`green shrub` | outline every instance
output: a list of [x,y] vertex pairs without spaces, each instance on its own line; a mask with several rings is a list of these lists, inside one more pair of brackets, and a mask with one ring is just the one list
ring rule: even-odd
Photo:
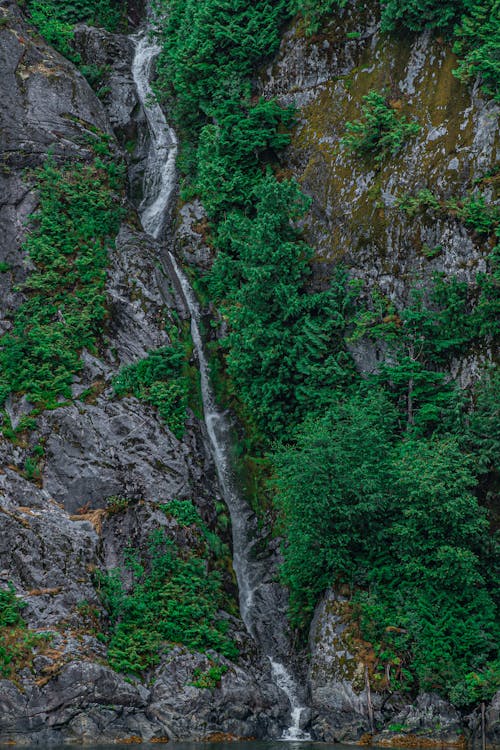
[[61,2],[57,0],[27,0],[26,6],[33,23],[49,43],[54,46],[57,50],[78,64],[81,58],[75,53],[71,44],[74,24],[84,22],[98,26],[102,26],[110,31],[114,32],[127,21],[127,0],[72,0],[72,2]]
[[500,688],[500,658],[483,667],[483,669],[471,672],[466,674],[462,682],[454,686],[451,692],[450,699],[457,706],[470,708],[473,705],[483,701],[490,701]]
[[226,665],[214,664],[205,672],[198,668],[194,670],[192,685],[199,688],[206,689],[212,689],[217,688],[223,675],[228,671],[228,667]]
[[455,40],[454,51],[461,57],[457,70],[453,72],[462,80],[468,81],[474,77],[479,76],[485,92],[500,102],[500,57],[498,53],[500,46],[500,0],[465,0],[465,12],[455,29]]
[[379,162],[387,157],[396,155],[409,137],[419,132],[419,125],[414,121],[409,122],[403,115],[399,115],[388,105],[386,97],[377,91],[372,91],[363,97],[362,116],[359,120],[345,123],[347,134],[341,139],[341,143],[350,151],[361,156],[370,157],[374,154],[374,161]]
[[109,496],[106,500],[106,509],[107,513],[111,515],[123,512],[127,510],[131,505],[138,501],[135,499],[123,496]]
[[26,300],[14,311],[11,330],[0,339],[0,403],[11,393],[23,393],[31,402],[44,406],[56,403],[59,397],[71,397],[72,378],[81,368],[80,352],[83,347],[93,350],[102,329],[102,320],[107,316],[105,290],[107,251],[117,232],[123,211],[116,191],[122,188],[122,169],[115,164],[106,141],[95,138],[95,149],[98,154],[90,164],[75,162],[58,167],[50,156],[43,166],[34,172],[35,184],[39,194],[39,207],[31,219],[31,230],[23,246],[34,268],[21,288]]
[[171,346],[162,348],[149,352],[147,357],[135,363],[125,366],[113,380],[113,385],[115,392],[118,396],[133,395],[140,400],[151,404],[157,408],[161,417],[176,436],[180,439],[184,433],[190,391],[191,387],[188,372],[188,355],[185,344],[175,338],[172,329],[171,334],[173,340]]
[[458,21],[466,3],[466,0],[383,0],[381,4],[382,8],[382,29],[387,30],[393,30],[399,26],[414,31],[420,31],[429,28],[450,32]]
[[0,677],[15,680],[20,669],[31,665],[35,649],[50,640],[51,635],[47,633],[36,633],[27,628],[21,614],[22,609],[26,604],[17,598],[14,587],[10,583],[7,589],[0,589]]
[[10,583],[8,589],[0,589],[0,628],[19,625],[23,622],[21,611],[24,605],[16,596],[14,587]]
[[150,535],[148,553],[142,553],[138,550],[129,550],[127,566],[134,574],[134,586],[130,593],[125,593],[118,570],[97,577],[101,599],[108,612],[111,627],[108,656],[110,664],[117,671],[138,674],[153,667],[158,663],[161,651],[178,642],[195,651],[214,649],[229,658],[237,658],[237,648],[227,636],[228,622],[218,616],[223,600],[220,576],[217,572],[207,570],[206,560],[197,554],[180,550],[158,529]]
[[346,6],[348,0],[290,0],[289,5],[291,13],[301,13],[305,21],[306,31],[309,35],[316,33],[320,28],[321,23],[338,8],[342,8]]
[[189,526],[193,525],[202,527],[202,520],[198,511],[193,504],[191,500],[182,500],[172,499],[166,504],[160,506],[166,514],[176,519],[181,526]]

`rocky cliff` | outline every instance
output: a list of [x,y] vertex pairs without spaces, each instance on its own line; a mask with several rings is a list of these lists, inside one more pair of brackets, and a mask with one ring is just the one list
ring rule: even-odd
[[[90,620],[100,608],[94,572],[123,568],[126,545],[145,549],[152,531],[163,530],[184,549],[200,543],[158,508],[171,499],[191,498],[207,523],[213,527],[217,518],[216,503],[219,493],[203,423],[191,413],[183,439],[171,433],[154,409],[132,397],[117,399],[111,383],[120,368],[145,356],[148,351],[168,343],[165,325],[177,313],[173,287],[159,266],[159,244],[139,230],[133,206],[129,205],[109,260],[106,288],[108,313],[96,352],[82,351],[83,368],[73,382],[73,399],[37,417],[36,429],[25,430],[20,422],[34,407],[22,397],[8,400],[2,424],[16,431],[14,439],[1,438],[2,471],[0,477],[0,576],[4,588],[9,582],[25,605],[21,613],[28,627],[15,638],[42,636],[35,646],[17,655],[15,678],[0,682],[0,740],[20,743],[66,741],[101,742],[140,736],[143,740],[209,736],[215,730],[251,737],[278,733],[287,702],[262,673],[242,623],[229,615],[234,641],[239,642],[242,655],[238,664],[222,659],[226,671],[217,690],[194,686],[195,676],[210,669],[213,655],[191,653],[179,646],[170,651],[145,682],[124,677],[106,666],[106,653]],[[97,131],[123,138],[134,137],[142,118],[130,74],[131,46],[129,39],[83,29],[77,37],[90,55],[107,56],[114,64],[105,108],[78,70],[51,48],[27,24],[14,3],[2,2],[0,10],[5,21],[0,30],[2,106],[2,168],[0,260],[9,267],[2,275],[2,331],[9,331],[11,314],[23,297],[16,289],[30,271],[22,244],[27,231],[26,219],[37,207],[37,193],[29,170],[41,164],[50,148],[57,162],[90,160],[83,135]],[[34,445],[44,445],[39,476],[27,478],[25,467]],[[123,509],[110,509],[110,498],[126,498]],[[141,137],[130,184],[140,166]]]
[[[491,245],[487,239],[463,225],[455,213],[422,211],[409,216],[401,207],[401,201],[426,189],[441,201],[465,195],[479,184],[491,201],[499,199],[494,185],[487,179],[498,167],[500,140],[499,106],[481,93],[478,81],[466,87],[452,74],[458,63],[447,42],[427,32],[404,40],[381,34],[378,16],[365,5],[364,11],[348,3],[318,34],[307,35],[302,21],[293,23],[284,34],[279,53],[261,73],[257,86],[265,97],[277,97],[281,104],[296,106],[297,124],[281,164],[298,179],[313,204],[304,221],[305,236],[315,249],[315,281],[323,285],[337,262],[345,263],[352,279],[360,280],[367,300],[379,293],[398,310],[407,305],[412,288],[429,286],[434,273],[456,278],[473,288],[477,273],[485,270]],[[479,711],[464,720],[455,708],[434,694],[421,694],[413,705],[396,694],[378,694],[367,671],[375,659],[370,644],[364,643],[352,625],[348,604],[338,592],[329,592],[317,608],[310,632],[308,677],[315,734],[325,739],[357,740],[367,732],[375,744],[461,743],[465,737],[479,743],[480,725]],[[374,90],[386,92],[394,110],[415,116],[420,130],[397,155],[386,162],[360,158],[342,145],[347,123],[359,116],[365,95]],[[367,374],[376,372],[384,355],[383,345],[363,336],[349,345],[359,371]],[[453,361],[452,373],[465,387],[475,380],[479,364],[492,357],[492,350],[478,349],[473,355]],[[498,742],[498,694],[487,712],[487,741],[494,745]]]
[[[1,333],[9,332],[13,313],[24,299],[22,286],[31,268],[24,247],[28,217],[37,209],[38,197],[32,170],[41,164],[50,148],[56,163],[91,160],[85,136],[96,131],[108,135],[117,160],[126,160],[129,169],[128,196],[119,196],[126,210],[114,248],[109,252],[106,286],[107,312],[95,351],[81,351],[82,369],[74,378],[71,397],[36,416],[36,426],[24,427],[34,407],[24,397],[9,397],[2,418],[0,493],[0,585],[13,585],[27,629],[15,635],[29,644],[16,655],[14,674],[6,667],[0,685],[0,742],[31,742],[199,739],[221,732],[244,737],[279,737],[287,722],[288,704],[235,613],[222,613],[241,655],[235,660],[174,645],[143,678],[126,676],[111,668],[99,633],[104,617],[96,573],[127,568],[126,548],[147,549],[151,534],[159,530],[182,549],[197,549],[197,534],[161,508],[171,500],[192,500],[207,527],[229,541],[229,534],[218,526],[221,496],[203,422],[191,407],[182,438],[170,431],[156,409],[134,396],[117,397],[112,381],[122,368],[170,342],[165,326],[186,318],[185,308],[161,261],[162,245],[141,231],[135,210],[141,199],[147,136],[130,69],[133,50],[131,39],[80,25],[74,44],[83,58],[106,69],[100,99],[73,65],[48,46],[10,0],[0,0],[1,148],[0,239]],[[363,279],[366,298],[375,289],[397,306],[407,303],[410,287],[439,270],[473,284],[476,272],[484,270],[488,248],[485,238],[471,232],[453,215],[411,217],[400,208],[400,200],[425,188],[443,200],[462,194],[497,165],[499,140],[498,108],[474,87],[465,87],[451,74],[456,60],[445,43],[426,34],[401,44],[380,35],[378,18],[346,8],[319,36],[306,36],[300,22],[286,30],[279,53],[254,83],[263,95],[297,107],[298,122],[282,161],[283,170],[296,176],[313,202],[303,227],[315,250],[315,282],[320,286],[328,280],[334,262],[344,259],[353,278]],[[368,647],[351,628],[342,595],[330,591],[317,609],[311,629],[306,680],[314,739],[355,741],[372,734],[375,743],[462,745],[465,737],[480,741],[480,715],[464,716],[436,695],[422,694],[415,701],[379,694],[370,683]],[[389,90],[395,109],[415,112],[421,130],[388,166],[368,167],[338,144],[347,122],[358,116],[363,95],[373,88]],[[177,206],[175,242],[178,254],[202,271],[211,264],[211,250],[203,238],[203,210],[197,202]],[[359,370],[375,371],[381,350],[363,337],[351,345]],[[486,710],[487,740],[492,746],[500,744],[498,698]],[[468,383],[485,351],[455,364],[464,384]],[[205,688],[197,680],[216,664],[223,669]],[[235,584],[230,564],[222,576],[234,605]],[[38,446],[44,446],[37,472],[27,470]]]

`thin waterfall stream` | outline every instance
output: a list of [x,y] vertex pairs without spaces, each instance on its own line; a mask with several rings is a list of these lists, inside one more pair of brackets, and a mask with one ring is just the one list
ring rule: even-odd
[[[291,650],[286,628],[284,592],[274,579],[274,570],[268,559],[260,557],[255,549],[258,539],[258,526],[255,514],[238,491],[231,467],[231,445],[230,424],[225,415],[217,406],[210,380],[208,363],[205,355],[200,329],[201,314],[199,305],[189,282],[172,253],[168,252],[163,260],[182,291],[183,301],[190,314],[192,339],[199,365],[204,418],[221,491],[231,517],[233,550],[233,565],[238,582],[240,610],[245,626],[270,662],[272,677],[278,688],[287,696],[291,711],[291,722],[281,738],[285,740],[310,740],[310,735],[301,729],[301,719],[306,709],[300,698],[300,688],[284,664]],[[155,238],[160,239],[164,229],[172,196],[176,186],[176,171],[175,164],[178,146],[175,132],[169,126],[162,110],[155,98],[150,85],[151,69],[160,49],[144,31],[135,37],[135,53],[132,72],[140,101],[144,108],[151,140],[144,176],[143,199],[138,209],[143,229]]]

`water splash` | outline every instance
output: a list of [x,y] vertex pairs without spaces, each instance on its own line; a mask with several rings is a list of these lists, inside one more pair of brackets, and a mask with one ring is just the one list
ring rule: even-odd
[[302,714],[306,711],[306,707],[302,705],[297,693],[296,684],[292,677],[283,665],[269,657],[271,667],[275,682],[280,689],[287,695],[291,708],[291,724],[283,733],[281,739],[289,741],[307,741],[311,740],[310,734],[302,730],[301,725]]
[[[305,707],[301,705],[296,684],[280,660],[290,652],[290,645],[286,635],[285,606],[281,589],[274,580],[268,560],[259,559],[255,549],[258,537],[258,524],[254,513],[237,489],[231,466],[231,444],[230,425],[224,413],[217,407],[211,383],[199,325],[201,316],[199,305],[187,278],[178,265],[174,256],[169,252],[165,259],[179,286],[191,318],[191,334],[199,366],[204,418],[221,490],[231,517],[233,549],[233,565],[238,583],[240,611],[246,628],[268,656],[275,685],[288,697],[291,709],[291,725],[282,735],[283,740],[310,740],[310,736],[301,730],[300,723]],[[137,36],[132,72],[140,101],[144,107],[151,139],[144,177],[143,199],[138,209],[143,229],[156,238],[160,238],[164,229],[169,206],[176,184],[176,171],[175,164],[178,146],[175,132],[169,127],[164,114],[154,97],[150,82],[152,66],[161,49],[144,33]]]

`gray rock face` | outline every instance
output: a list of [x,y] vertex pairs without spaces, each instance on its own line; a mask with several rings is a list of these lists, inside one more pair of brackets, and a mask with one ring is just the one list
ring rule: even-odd
[[19,249],[24,235],[26,220],[36,206],[36,197],[30,189],[30,179],[24,170],[40,166],[50,148],[56,160],[91,157],[85,141],[95,128],[111,134],[111,127],[104,109],[81,74],[66,60],[46,44],[41,37],[34,35],[22,18],[17,4],[8,0],[0,0],[0,18],[8,20],[0,29],[0,174],[0,262],[8,264],[10,270],[0,274],[0,292],[2,299],[0,314],[0,334],[9,329],[8,311],[19,304],[20,296],[12,287],[26,277],[27,261]]
[[[359,654],[355,652],[356,643],[349,632],[343,608],[346,600],[330,590],[317,608],[310,632],[309,648],[311,656],[309,664],[308,681],[313,713],[312,720],[312,727],[316,737],[326,741],[356,740],[371,729],[368,713],[368,698],[365,685],[365,669]],[[375,695],[375,706],[381,704]]]
[[[228,615],[231,633],[242,654],[238,666],[214,654],[193,654],[177,647],[166,653],[156,672],[130,682],[106,666],[106,648],[96,638],[95,617],[104,617],[95,588],[94,572],[124,567],[124,550],[128,543],[147,551],[150,532],[161,528],[185,550],[199,546],[199,538],[160,511],[157,505],[175,498],[192,498],[209,526],[216,521],[217,482],[202,423],[191,414],[183,440],[176,439],[152,408],[134,398],[116,398],[111,382],[121,367],[144,357],[149,350],[169,344],[164,324],[174,315],[162,300],[175,300],[172,287],[161,266],[158,243],[138,230],[132,210],[110,253],[106,290],[109,314],[96,352],[82,351],[83,368],[72,384],[73,401],[37,417],[37,429],[12,440],[0,439],[0,587],[11,583],[25,604],[23,615],[31,635],[42,630],[47,635],[36,641],[12,681],[3,680],[0,686],[0,743],[108,742],[131,739],[201,738],[218,731],[262,737],[281,734],[280,718],[287,712],[286,698],[272,685],[269,671],[263,671],[241,621]],[[140,180],[141,118],[130,73],[132,41],[82,26],[77,30],[76,45],[86,61],[105,68],[106,110],[79,73],[40,39],[30,34],[16,5],[3,1],[0,10],[9,14],[9,25],[0,29],[3,146],[5,157],[2,179],[0,261],[11,263],[12,272],[0,275],[4,314],[21,301],[11,288],[26,275],[26,259],[20,250],[26,216],[36,208],[37,196],[23,174],[24,168],[40,164],[50,144],[57,160],[89,157],[82,136],[95,127],[111,134],[112,125],[121,140],[136,139],[132,171]],[[210,690],[194,687],[195,669],[206,671],[211,665],[209,656],[229,667],[219,685]],[[33,408],[23,397],[11,397],[5,407],[13,429]],[[26,471],[36,445],[43,445],[39,476]],[[127,507],[106,509],[110,495],[128,499]],[[125,588],[132,584],[131,573],[123,573]],[[226,573],[228,588],[234,588],[230,574]]]
[[249,672],[219,657],[218,661],[228,668],[217,687],[211,690],[200,690],[192,685],[194,671],[206,672],[211,664],[205,655],[187,653],[179,648],[175,648],[156,672],[156,678],[152,691],[150,713],[169,727],[172,738],[179,739],[187,737],[206,736],[216,732],[222,732],[238,736],[255,737],[280,736],[281,730],[280,718],[287,709],[286,700],[277,688],[262,674]]
[[380,733],[375,735],[373,739],[373,744],[398,744],[398,737],[403,745],[409,736],[424,736],[429,740],[440,743],[460,746],[464,741],[462,721],[459,712],[449,703],[443,700],[436,694],[423,693],[419,695],[414,703],[403,707],[391,720],[387,729]]
[[[498,691],[489,704],[485,706],[484,717],[484,731],[486,746],[490,748],[495,748],[500,746],[500,691]],[[468,732],[468,738],[470,745],[474,748],[482,747],[483,741],[483,721],[481,708],[479,708],[466,718],[466,724]]]
[[99,29],[82,24],[75,27],[74,46],[86,64],[95,66],[101,69],[102,77],[100,89],[100,96],[114,130],[122,139],[135,138],[137,134],[134,119],[134,115],[139,107],[134,83],[131,74],[131,68],[134,51],[134,46],[132,40],[124,35],[110,33],[103,29]]
[[[284,36],[278,56],[261,75],[260,90],[266,96],[276,96],[284,104],[294,103],[298,108],[298,124],[284,159],[314,203],[304,223],[307,238],[317,250],[316,281],[327,285],[332,265],[341,260],[350,270],[350,275],[365,282],[366,300],[376,288],[399,308],[407,303],[412,285],[428,285],[435,271],[473,284],[478,271],[483,271],[490,247],[454,217],[423,212],[409,217],[397,204],[406,195],[414,196],[422,189],[429,189],[441,200],[462,196],[497,162],[500,144],[499,107],[492,101],[482,97],[478,85],[471,88],[461,83],[451,74],[456,62],[447,45],[426,33],[406,45],[380,34],[377,19],[350,4],[328,26],[323,34],[307,38],[299,25],[293,26]],[[346,122],[360,118],[363,95],[371,90],[388,91],[393,108],[417,119],[421,132],[407,141],[396,156],[377,162],[350,154],[340,141],[346,131]],[[360,371],[372,372],[378,358],[373,345],[361,341],[352,352]],[[473,376],[474,362],[464,366],[464,383]],[[347,38],[350,32],[360,35],[357,40]]]
[[76,606],[82,601],[96,602],[96,596],[91,577],[91,571],[95,566],[98,542],[97,532],[89,521],[76,522],[43,490],[37,489],[34,485],[11,470],[7,469],[0,476],[0,582],[4,585],[10,580],[27,604],[22,615],[32,627],[50,628],[60,621],[71,621]]
[[134,43],[133,38],[80,24],[76,27],[74,45],[85,64],[99,68],[101,77],[98,86],[99,97],[106,108],[117,138],[125,149],[128,166],[128,177],[131,198],[138,206],[143,196],[143,182],[149,145],[149,132],[147,127],[145,114],[139,102],[131,69],[134,53]]

